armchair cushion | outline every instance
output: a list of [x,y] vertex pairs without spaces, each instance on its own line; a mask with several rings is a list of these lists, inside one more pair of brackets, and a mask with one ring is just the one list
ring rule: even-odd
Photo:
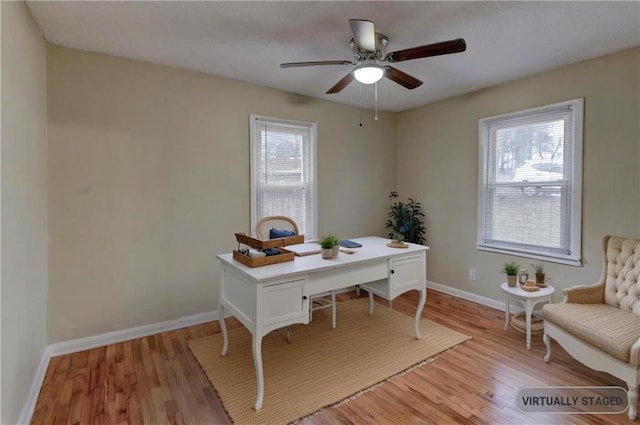
[[560,303],[544,305],[543,310],[544,320],[552,323],[580,339],[609,354],[637,368],[640,367],[637,358],[632,358],[631,353],[632,346],[640,339],[640,317],[618,308],[603,304],[592,304]]
[[270,236],[270,239],[282,238],[287,237],[296,236],[296,232],[295,231],[283,230],[279,229],[271,228],[269,232]]

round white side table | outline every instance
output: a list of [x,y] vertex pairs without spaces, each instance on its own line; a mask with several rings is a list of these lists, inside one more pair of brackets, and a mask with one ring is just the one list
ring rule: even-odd
[[510,304],[512,300],[521,303],[525,311],[526,319],[526,339],[527,349],[530,349],[531,343],[531,318],[535,305],[541,302],[552,303],[552,294],[554,293],[555,289],[550,285],[537,291],[526,291],[521,288],[519,284],[514,287],[510,287],[506,282],[501,284],[501,288],[504,293],[506,298],[505,307],[505,325],[504,330],[507,331],[510,319]]

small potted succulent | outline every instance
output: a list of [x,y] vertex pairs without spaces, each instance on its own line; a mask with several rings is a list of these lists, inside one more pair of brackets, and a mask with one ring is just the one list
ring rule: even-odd
[[515,287],[517,284],[517,277],[520,267],[517,263],[513,262],[505,262],[501,271],[501,273],[507,274],[507,281],[509,287]]
[[536,283],[538,285],[544,285],[545,283],[545,278],[544,265],[540,263],[532,264],[532,265],[535,271]]
[[329,259],[334,257],[338,255],[338,251],[339,247],[338,244],[339,240],[334,235],[329,234],[322,237],[319,242],[321,247],[321,254],[323,259]]

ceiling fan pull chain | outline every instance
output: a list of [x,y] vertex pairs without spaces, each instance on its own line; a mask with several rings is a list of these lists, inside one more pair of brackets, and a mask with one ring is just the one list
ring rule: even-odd
[[378,120],[378,91],[377,86],[378,82],[374,83],[374,89],[375,111],[374,120]]

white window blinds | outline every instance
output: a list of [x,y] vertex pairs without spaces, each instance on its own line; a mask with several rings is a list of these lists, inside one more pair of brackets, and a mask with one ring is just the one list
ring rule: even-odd
[[252,209],[251,220],[252,232],[255,232],[255,225],[258,220],[266,216],[281,215],[290,217],[297,222],[300,233],[305,235],[305,239],[317,238],[316,209],[316,124],[283,120],[255,115],[251,115],[251,161]]
[[581,199],[582,116],[583,104],[582,98],[572,101],[486,118],[480,120],[480,142],[478,232],[478,248],[576,265],[580,265]]

